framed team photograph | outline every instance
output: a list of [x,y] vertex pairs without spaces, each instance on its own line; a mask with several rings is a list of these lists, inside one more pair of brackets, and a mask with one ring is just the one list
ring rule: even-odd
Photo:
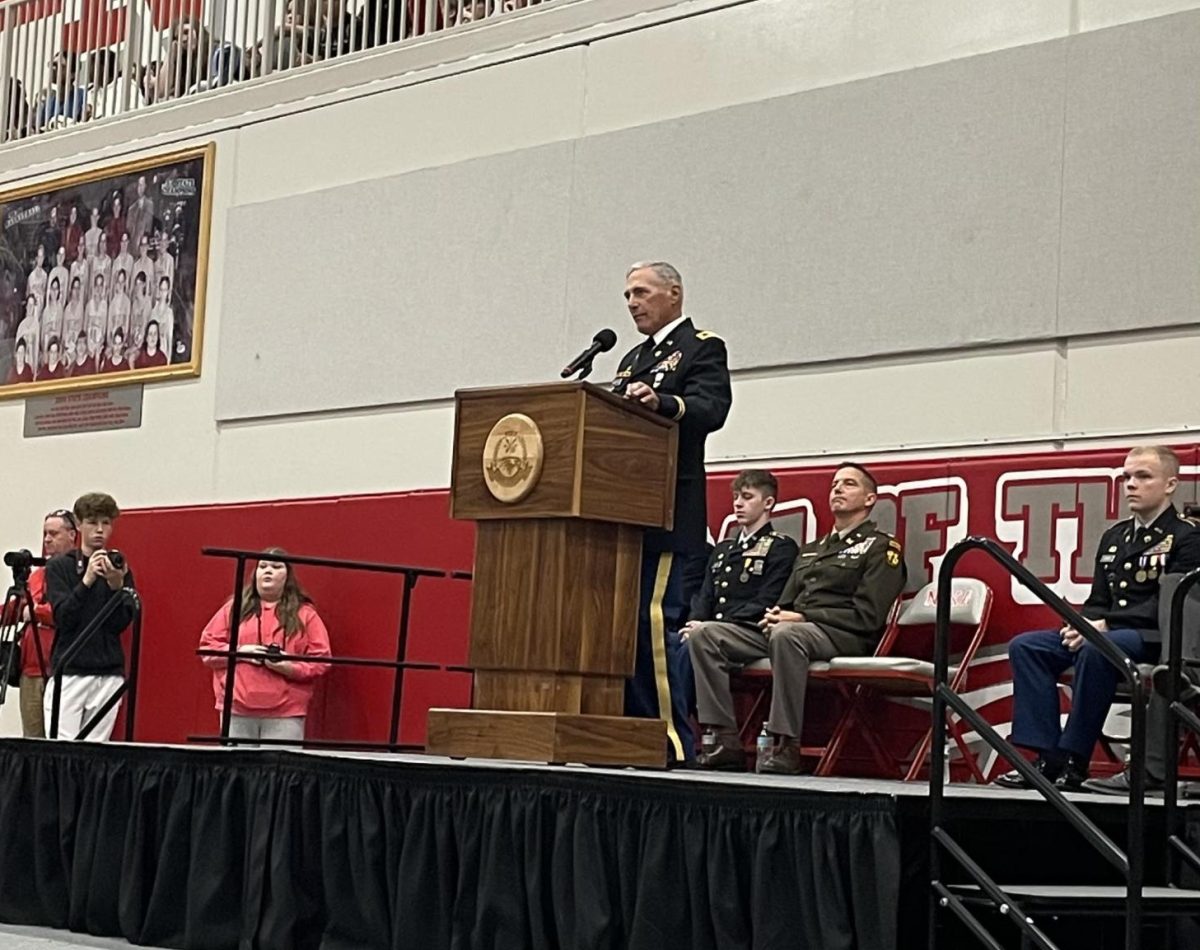
[[213,145],[208,145],[86,172],[0,194],[0,398],[92,388],[195,375],[200,373],[210,221]]

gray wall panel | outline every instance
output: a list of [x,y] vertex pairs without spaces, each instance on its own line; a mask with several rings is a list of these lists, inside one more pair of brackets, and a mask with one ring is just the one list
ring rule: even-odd
[[1044,44],[588,138],[580,143],[572,212],[570,309],[577,336],[591,326],[595,309],[619,290],[620,268],[632,257],[667,256],[685,272],[691,311],[698,321],[728,336],[735,366],[750,367],[1051,336],[1054,331],[1064,70],[1062,45]]
[[1196,322],[1200,317],[1200,14],[1187,13],[1079,36],[1072,40],[1070,49],[1068,117],[1064,168],[1062,278],[1059,331],[1063,336]]
[[[1200,310],[1200,80],[1200,13],[1191,13],[566,142],[235,209],[230,214],[220,345],[217,417],[224,419],[411,402],[447,396],[458,386],[545,380],[602,325],[619,330],[621,351],[637,340],[620,298],[624,268],[635,258],[666,257],[686,274],[689,314],[728,338],[735,368],[785,365],[1191,322]],[[597,378],[604,379],[617,364],[615,353],[598,361]]]
[[223,420],[339,408],[403,403],[447,396],[457,387],[528,381],[553,375],[568,348],[563,315],[566,238],[572,145],[564,143],[231,209],[228,225],[218,373],[217,418]]

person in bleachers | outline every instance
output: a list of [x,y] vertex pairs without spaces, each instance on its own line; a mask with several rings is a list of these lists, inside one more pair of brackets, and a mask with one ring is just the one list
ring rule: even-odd
[[[1079,611],[1096,631],[1137,663],[1156,661],[1162,636],[1158,628],[1158,595],[1160,574],[1187,571],[1200,565],[1200,530],[1179,516],[1172,502],[1178,484],[1179,458],[1167,447],[1152,445],[1132,448],[1126,457],[1121,478],[1131,517],[1113,524],[1102,536],[1096,552],[1091,592]],[[1033,766],[1049,780],[1066,789],[1079,789],[1088,778],[1088,763],[1114,698],[1120,673],[1075,628],[1064,625],[1060,629],[1033,631],[1017,635],[1008,646],[1013,680],[1013,743],[1038,753]],[[1058,677],[1074,666],[1071,708],[1065,727],[1060,722]],[[1011,788],[1031,787],[1016,770],[999,777],[995,784]]]
[[728,693],[724,645],[729,642],[735,650],[740,639],[763,640],[758,624],[769,608],[778,602],[799,552],[796,542],[774,530],[769,517],[778,497],[778,482],[770,472],[751,469],[739,473],[732,483],[734,516],[740,528],[737,533],[716,545],[708,560],[702,588],[692,600],[688,622],[682,627],[681,636],[688,644],[696,679],[699,722],[713,740],[696,759],[700,768],[744,770],[745,762]]
[[[857,463],[845,462],[834,472],[829,499],[835,527],[826,537],[801,547],[789,578],[777,602],[759,619],[758,629],[724,637],[719,645],[692,646],[700,719],[726,729],[733,723],[728,671],[769,656],[773,675],[772,702],[766,728],[775,739],[771,752],[758,770],[774,774],[797,774],[801,768],[800,749],[809,666],[812,661],[872,653],[884,633],[891,608],[904,589],[906,574],[900,543],[869,519],[876,500],[877,483],[869,471]],[[732,755],[722,759],[732,765]]]
[[61,127],[84,118],[86,107],[86,89],[77,83],[78,53],[64,51],[56,54],[49,64],[49,82],[47,88],[42,92],[35,116],[36,127],[41,130]]
[[210,66],[212,43],[208,32],[196,16],[188,15],[180,18],[171,28],[166,56],[155,72],[153,94],[147,96],[148,101],[161,101],[193,93],[206,83]]
[[[230,737],[249,740],[288,740],[298,742],[304,739],[306,718],[316,679],[327,671],[329,664],[292,659],[276,658],[276,654],[316,657],[330,657],[329,633],[290,565],[281,561],[261,560],[256,566],[254,580],[242,591],[238,632],[238,654],[244,657],[235,668]],[[229,650],[234,604],[228,599],[211,619],[200,636],[201,650]],[[212,671],[216,708],[220,714],[224,706],[227,660],[219,656],[203,656],[201,661]],[[280,548],[269,548],[269,554],[285,554]]]
[[0,139],[7,141],[23,138],[29,133],[31,116],[30,109],[23,85],[19,79],[11,77],[7,79],[8,87],[8,115],[3,127],[0,131]]

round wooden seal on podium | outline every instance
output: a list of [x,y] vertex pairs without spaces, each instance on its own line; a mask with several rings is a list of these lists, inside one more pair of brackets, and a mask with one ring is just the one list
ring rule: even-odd
[[544,456],[544,445],[540,429],[529,416],[519,413],[511,413],[497,421],[486,438],[483,455],[483,472],[485,484],[492,496],[502,503],[511,504],[521,501],[534,489],[541,475]]

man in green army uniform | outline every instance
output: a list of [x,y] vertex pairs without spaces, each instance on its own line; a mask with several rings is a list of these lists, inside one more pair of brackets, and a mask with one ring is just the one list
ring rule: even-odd
[[736,732],[728,672],[769,656],[774,678],[771,708],[767,728],[777,741],[759,771],[794,775],[800,770],[800,746],[809,664],[816,660],[828,660],[838,656],[871,654],[884,631],[891,608],[903,589],[906,575],[900,544],[868,518],[876,499],[877,484],[869,472],[858,464],[844,463],[834,474],[829,500],[835,528],[826,536],[801,548],[778,602],[767,609],[754,627],[713,620],[688,632],[696,683],[699,720],[716,732],[716,748],[699,763],[704,767],[733,770],[744,769],[745,761]]

